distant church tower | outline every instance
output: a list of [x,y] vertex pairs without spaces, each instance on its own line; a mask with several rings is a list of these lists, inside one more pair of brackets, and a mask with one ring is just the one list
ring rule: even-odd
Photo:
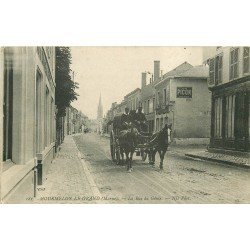
[[103,108],[101,98],[101,93],[100,95],[98,107],[97,116],[98,121],[99,119],[103,119]]
[[103,121],[103,109],[101,97],[101,93],[100,95],[98,107],[97,113],[98,127],[98,131],[96,131],[100,134],[102,134],[103,130],[102,127],[103,123],[102,125]]

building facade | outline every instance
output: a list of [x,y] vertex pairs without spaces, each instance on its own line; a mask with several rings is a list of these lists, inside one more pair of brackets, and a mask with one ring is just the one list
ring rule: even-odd
[[250,90],[250,47],[217,47],[216,49],[208,51],[208,48],[204,48],[204,56],[203,61],[209,65],[209,76],[208,85],[212,93],[211,124],[211,131],[210,148],[215,149],[225,149],[239,151],[249,151],[250,117],[249,119],[250,108],[249,110]]
[[[148,125],[148,129],[151,134],[162,129],[166,123],[172,124],[172,136],[177,139],[190,138],[207,138],[204,140],[205,144],[210,136],[211,104],[211,94],[207,87],[208,71],[208,67],[204,65],[194,67],[190,64],[185,62],[172,70],[163,75],[160,69],[160,61],[154,61],[153,74],[149,72],[143,72],[141,76],[141,89],[138,88],[128,94],[124,98],[125,101],[124,106],[135,111],[140,106],[142,107],[146,117]],[[107,114],[107,120],[113,120],[114,116],[122,114],[121,104],[114,103]],[[149,81],[148,80],[148,75],[150,76]]]
[[204,66],[193,66],[186,62],[185,62],[173,70],[165,74],[162,80],[155,85],[156,101],[157,104],[155,122],[157,131],[161,130],[166,123],[172,124],[172,134],[173,138],[209,138],[210,134],[210,103],[211,95],[207,88],[208,68]]
[[0,145],[2,169],[1,184],[1,197],[7,202],[17,201],[26,197],[34,197],[36,190],[36,185],[41,185],[46,175],[49,166],[54,156],[55,148],[55,54],[55,47],[6,47],[1,49],[1,54],[2,68],[0,86],[2,95],[0,99],[2,126],[0,131],[2,140]]
[[[137,110],[141,104],[141,90],[140,88],[136,88],[136,89],[129,93],[124,97],[124,101],[121,103],[123,108],[124,108],[125,111],[125,108],[125,106],[129,108],[129,110]],[[125,112],[124,111],[122,112],[121,113]]]

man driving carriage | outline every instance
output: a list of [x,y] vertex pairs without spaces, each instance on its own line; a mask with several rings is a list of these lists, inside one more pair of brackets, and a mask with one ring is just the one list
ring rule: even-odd
[[140,132],[147,132],[148,128],[147,123],[146,125],[147,120],[145,115],[142,111],[142,107],[139,107],[136,113],[135,120],[137,127],[137,128],[139,131]]
[[127,129],[130,122],[131,122],[131,118],[129,112],[129,108],[127,107],[126,106],[125,111],[122,115],[121,118],[121,129]]

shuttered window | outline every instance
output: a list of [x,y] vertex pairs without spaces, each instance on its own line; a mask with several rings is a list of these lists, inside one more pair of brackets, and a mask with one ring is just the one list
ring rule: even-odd
[[248,47],[244,47],[243,50],[243,73],[248,73],[249,71],[249,60],[250,48]]
[[217,68],[218,72],[218,83],[222,83],[222,67],[223,65],[222,54],[217,57],[218,59],[218,70]]
[[230,55],[230,80],[232,80],[236,78],[238,78],[239,74],[239,66],[238,68],[239,60],[239,48],[233,48],[232,50],[231,48]]
[[214,64],[215,59],[213,58],[212,57],[209,61],[209,84],[213,85],[215,81],[214,80],[214,70],[215,62]]

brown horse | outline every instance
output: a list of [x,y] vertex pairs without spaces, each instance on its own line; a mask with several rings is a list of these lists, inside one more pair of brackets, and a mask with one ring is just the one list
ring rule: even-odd
[[122,157],[122,164],[124,161],[124,152],[126,156],[127,171],[130,172],[132,171],[132,163],[133,155],[135,151],[136,143],[136,138],[138,134],[138,133],[137,129],[131,126],[130,128],[121,131],[118,137],[118,141],[120,149],[121,159]]
[[155,156],[158,151],[160,158],[160,170],[163,170],[163,163],[164,157],[168,148],[169,143],[168,136],[168,131],[171,127],[171,125],[166,124],[162,130],[154,134],[151,138],[149,144],[148,142],[149,150],[148,149],[149,157],[149,164],[154,165],[155,163]]

